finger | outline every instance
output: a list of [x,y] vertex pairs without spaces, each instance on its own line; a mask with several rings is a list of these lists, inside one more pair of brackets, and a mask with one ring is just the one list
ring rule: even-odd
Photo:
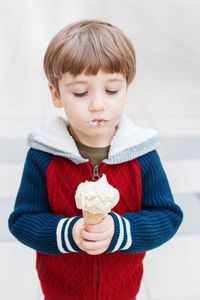
[[106,231],[111,227],[114,222],[112,217],[110,215],[106,215],[108,216],[105,216],[103,220],[98,224],[94,225],[86,225],[84,226],[85,230],[87,230],[89,232],[97,233],[101,232],[105,232]]
[[106,241],[101,241],[93,242],[87,241],[83,239],[81,241],[81,247],[85,249],[84,250],[87,252],[88,251],[98,251],[98,250],[103,248],[107,248],[109,243],[108,243],[107,239]]
[[109,230],[108,230],[104,232],[96,233],[92,233],[87,231],[83,229],[81,231],[81,237],[85,239],[85,240],[92,241],[100,241],[105,240],[109,238],[110,234]]
[[84,226],[85,230],[91,233],[97,233],[106,231],[105,227],[104,229],[104,226],[101,225],[101,223],[94,225],[86,225]]
[[92,250],[86,252],[87,254],[92,255],[98,255],[104,253],[107,249],[108,248],[103,248],[101,249],[92,251]]

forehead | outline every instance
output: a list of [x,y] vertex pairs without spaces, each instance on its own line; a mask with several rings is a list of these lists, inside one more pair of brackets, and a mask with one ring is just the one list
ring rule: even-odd
[[81,74],[74,76],[68,72],[63,74],[61,79],[60,81],[64,83],[67,86],[71,86],[79,84],[84,84],[92,82],[105,83],[120,82],[124,83],[126,80],[126,79],[123,74],[119,73],[105,73],[100,70],[99,71],[96,75],[86,75],[85,72],[82,72]]

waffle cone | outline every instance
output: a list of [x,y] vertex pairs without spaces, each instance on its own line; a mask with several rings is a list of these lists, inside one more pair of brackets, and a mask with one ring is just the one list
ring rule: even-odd
[[84,224],[87,225],[92,225],[97,224],[101,222],[105,215],[105,213],[101,213],[93,214],[87,211],[83,211]]

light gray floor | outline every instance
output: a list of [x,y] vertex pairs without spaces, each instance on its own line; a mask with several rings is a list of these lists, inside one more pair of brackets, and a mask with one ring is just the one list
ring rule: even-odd
[[0,38],[1,42],[0,69],[0,223],[0,298],[5,300],[18,299],[41,300],[42,297],[35,269],[35,252],[19,243],[10,235],[7,226],[7,219],[13,208],[15,198],[19,185],[27,150],[26,137],[32,125],[49,121],[62,112],[53,108],[42,66],[43,55],[50,40],[59,30],[69,23],[82,18],[96,18],[105,20],[121,28],[131,39],[135,47],[137,58],[137,71],[136,78],[129,92],[129,101],[125,111],[139,126],[155,128],[159,133],[161,144],[159,152],[173,192],[175,200],[182,208],[185,216],[183,224],[174,238],[165,245],[148,253],[145,260],[145,274],[138,300],[200,300],[199,270],[200,266],[200,193],[199,174],[200,166],[200,83],[200,2],[196,0],[188,1],[165,0],[161,1],[135,0],[77,0],[71,1],[37,0],[1,1],[0,20]]

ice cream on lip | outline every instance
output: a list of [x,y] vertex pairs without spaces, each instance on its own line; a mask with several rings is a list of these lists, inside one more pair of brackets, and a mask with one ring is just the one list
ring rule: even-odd
[[94,182],[86,181],[84,183],[80,183],[77,189],[75,196],[76,205],[78,208],[83,210],[83,212],[86,211],[92,214],[105,214],[111,211],[112,208],[118,203],[119,199],[119,191],[108,183],[105,173],[103,175],[99,180]]
[[104,125],[109,121],[108,119],[100,118],[94,118],[89,120],[86,122],[86,126],[87,125],[91,127],[100,127]]

